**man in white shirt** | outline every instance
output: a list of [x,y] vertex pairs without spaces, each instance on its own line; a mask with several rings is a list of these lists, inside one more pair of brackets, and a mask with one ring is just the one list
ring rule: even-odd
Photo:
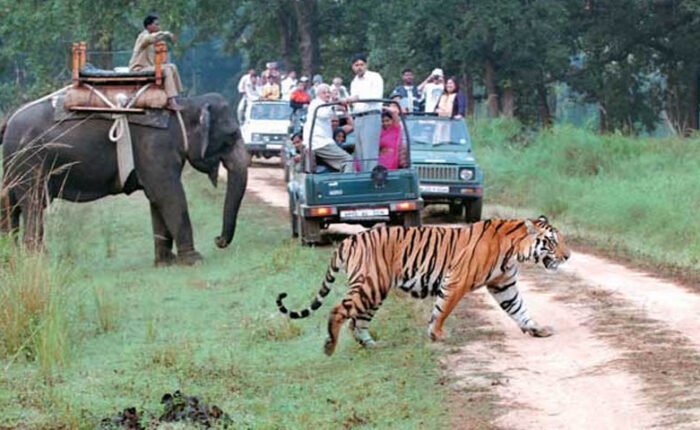
[[282,98],[284,100],[288,100],[291,93],[297,84],[296,73],[294,70],[290,70],[280,84],[281,88]]
[[437,68],[432,71],[430,76],[421,83],[418,88],[423,95],[425,101],[424,110],[426,112],[434,112],[439,99],[444,90],[444,74],[441,68]]
[[[308,107],[308,115],[304,125],[303,140],[303,145],[313,151],[314,155],[320,158],[334,169],[343,172],[353,172],[353,157],[337,145],[333,138],[333,132],[331,120],[335,115],[331,106],[321,107],[317,109],[318,106],[329,102],[331,98],[331,91],[329,85],[322,83],[316,87],[316,98],[312,100]],[[311,131],[313,125],[313,136]]]
[[355,155],[359,159],[360,171],[371,171],[377,164],[379,153],[379,140],[381,129],[381,112],[382,106],[380,102],[368,103],[357,103],[357,100],[366,99],[382,99],[384,82],[380,74],[367,70],[367,57],[363,54],[356,54],[352,60],[352,69],[356,76],[351,83],[350,90],[350,97],[344,100],[352,103],[356,137]]
[[255,79],[256,75],[255,69],[249,69],[248,73],[242,76],[239,81],[237,88],[240,96],[240,100],[237,109],[237,117],[240,123],[242,121],[246,106],[253,99],[249,100],[248,98],[254,91],[254,84],[252,83]]

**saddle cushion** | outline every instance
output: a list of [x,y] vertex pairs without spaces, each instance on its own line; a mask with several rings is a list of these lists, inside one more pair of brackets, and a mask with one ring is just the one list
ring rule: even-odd
[[151,77],[155,78],[155,71],[128,71],[124,72],[111,70],[101,69],[95,67],[91,64],[87,63],[79,72],[79,76],[82,78],[120,78],[143,77]]
[[[69,109],[78,107],[111,108],[108,104],[91,89],[85,86],[71,87],[66,91],[64,102],[64,106]],[[123,107],[136,96],[141,86],[137,85],[103,85],[91,84],[94,88],[107,98],[114,106]],[[167,96],[164,90],[156,86],[151,86],[141,93],[131,106],[132,108],[153,109],[160,109],[165,108],[167,101]]]

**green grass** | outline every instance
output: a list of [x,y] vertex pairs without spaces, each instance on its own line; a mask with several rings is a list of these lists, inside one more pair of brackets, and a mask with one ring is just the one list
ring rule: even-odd
[[594,244],[646,262],[689,269],[696,272],[700,270],[700,219],[695,215],[700,207],[700,138],[634,138],[615,134],[602,136],[580,129],[563,126],[531,135],[521,133],[517,123],[504,121],[482,121],[471,126],[476,151],[485,173],[485,198],[487,205],[497,203],[524,209],[529,216],[548,215],[571,235],[592,239]]
[[378,315],[371,330],[386,345],[377,351],[365,351],[355,344],[348,330],[343,330],[336,354],[328,359],[322,351],[328,313],[345,289],[340,278],[327,304],[309,319],[291,322],[278,313],[274,301],[279,291],[289,292],[288,306],[305,307],[320,285],[332,248],[307,249],[288,239],[287,216],[251,199],[245,200],[235,240],[228,250],[218,250],[212,241],[219,232],[223,190],[212,189],[202,175],[187,175],[187,189],[197,248],[206,257],[203,266],[154,269],[149,210],[142,196],[112,198],[89,204],[55,203],[49,215],[48,257],[30,264],[60,281],[54,284],[58,299],[40,313],[46,333],[23,334],[48,361],[26,354],[3,353],[0,359],[0,427],[94,429],[102,418],[112,416],[130,405],[155,416],[162,412],[161,395],[179,389],[225,410],[236,422],[235,428],[275,429],[342,428],[422,429],[444,427],[449,421],[446,402],[449,389],[439,384],[438,351],[429,347],[425,329],[429,305],[393,296]]

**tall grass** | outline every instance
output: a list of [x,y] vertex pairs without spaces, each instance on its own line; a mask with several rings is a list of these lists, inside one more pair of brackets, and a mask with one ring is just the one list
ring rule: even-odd
[[30,361],[36,361],[44,374],[50,375],[56,367],[63,365],[66,361],[70,347],[69,340],[69,330],[64,311],[68,305],[66,288],[70,278],[70,272],[63,267],[51,262],[45,254],[26,251],[6,242],[0,246],[5,257],[0,264],[0,346],[0,352],[4,358],[10,358],[10,364],[20,357]]
[[654,262],[700,270],[700,219],[694,215],[700,203],[700,147],[698,138],[637,138],[614,134],[601,136],[588,131],[567,126],[560,126],[534,134],[523,133],[516,121],[478,121],[471,128],[475,151],[485,171],[486,202],[520,207],[547,214],[600,244]]

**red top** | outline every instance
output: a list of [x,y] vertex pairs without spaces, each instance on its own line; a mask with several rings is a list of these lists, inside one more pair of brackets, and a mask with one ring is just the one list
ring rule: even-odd
[[400,168],[399,167],[401,136],[401,126],[398,124],[394,124],[386,128],[382,128],[380,136],[378,165],[379,164],[391,170]]
[[310,103],[311,99],[310,95],[303,89],[295,89],[290,95],[290,101],[295,103],[302,104],[306,104]]

